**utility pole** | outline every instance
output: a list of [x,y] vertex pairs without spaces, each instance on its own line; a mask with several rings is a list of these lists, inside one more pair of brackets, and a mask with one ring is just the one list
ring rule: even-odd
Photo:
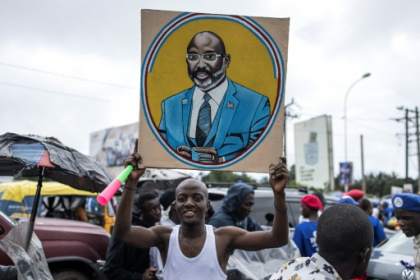
[[363,135],[360,135],[361,147],[361,163],[362,181],[362,189],[365,194],[366,192],[366,181],[364,169],[364,150]]
[[300,117],[296,114],[292,114],[288,109],[289,106],[294,105],[294,104],[298,106],[298,105],[294,103],[294,99],[292,98],[290,103],[284,106],[284,125],[283,142],[283,146],[284,150],[283,151],[284,157],[288,158],[287,157],[287,135],[286,122],[287,118],[296,118]]
[[[408,182],[409,176],[409,143],[414,141],[409,139],[410,135],[416,135],[417,152],[418,168],[418,187],[420,191],[420,143],[419,136],[420,138],[419,131],[419,112],[418,107],[415,107],[415,110],[409,109],[402,106],[396,108],[399,110],[404,110],[406,115],[402,118],[397,118],[392,120],[399,122],[403,120],[405,121],[405,167],[406,165],[405,176],[406,182]],[[409,122],[414,120],[413,119],[412,115],[410,118],[409,113],[415,113],[415,133],[409,133]]]
[[416,131],[417,149],[418,169],[418,191],[420,191],[420,142],[419,125],[419,111],[417,105],[415,108],[416,126]]
[[406,138],[405,136],[406,152],[405,150],[406,154],[405,162],[406,168],[406,173],[405,177],[407,183],[408,180],[408,169],[409,167],[408,162],[409,151],[408,147],[409,143],[408,123],[409,118],[408,117],[408,111],[409,111],[406,107],[405,112],[405,128],[406,134],[405,132]]

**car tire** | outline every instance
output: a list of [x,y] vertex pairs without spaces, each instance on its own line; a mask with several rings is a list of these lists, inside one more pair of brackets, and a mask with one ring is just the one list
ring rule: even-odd
[[90,280],[90,279],[87,275],[80,271],[69,269],[71,270],[61,270],[53,272],[52,273],[53,279],[56,280]]

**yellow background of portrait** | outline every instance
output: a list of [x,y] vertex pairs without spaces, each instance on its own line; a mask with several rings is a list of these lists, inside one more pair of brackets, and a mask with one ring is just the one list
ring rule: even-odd
[[202,19],[185,24],[171,34],[164,43],[158,53],[155,60],[152,72],[148,73],[146,94],[149,108],[152,119],[155,125],[159,126],[161,115],[161,102],[167,98],[193,86],[193,82],[189,79],[186,60],[187,48],[190,41],[195,34],[202,31],[211,31],[219,35],[224,42],[227,54],[231,54],[231,60],[230,65],[227,69],[227,75],[231,80],[268,97],[270,101],[271,113],[273,110],[278,93],[278,78],[274,77],[273,65],[267,49],[256,36],[243,26],[235,22],[218,19]]

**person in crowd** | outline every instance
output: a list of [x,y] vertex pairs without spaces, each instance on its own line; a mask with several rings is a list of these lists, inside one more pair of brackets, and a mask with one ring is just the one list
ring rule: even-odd
[[170,227],[172,227],[180,223],[179,220],[178,215],[174,207],[175,197],[175,188],[169,188],[161,195],[160,199],[159,199],[163,209],[163,213],[161,221],[159,224],[164,225]]
[[365,195],[364,191],[363,191],[359,189],[353,189],[347,192],[348,197],[349,196],[352,197],[355,201],[360,203],[360,201]]
[[255,203],[254,190],[251,186],[243,183],[238,183],[229,187],[228,191],[223,201],[223,205],[219,208],[209,220],[208,224],[217,228],[227,226],[234,226],[242,228],[248,231],[264,230],[262,228],[250,215],[251,214]]
[[414,237],[413,241],[414,253],[415,274],[417,279],[420,279],[420,196],[416,194],[401,193],[399,194],[395,194],[392,199],[392,203],[395,210],[395,215],[400,228],[404,234],[408,237]]
[[359,202],[355,201],[352,197],[348,196],[343,196],[343,197],[339,199],[338,204],[351,204],[349,205],[359,206],[360,204]]
[[209,207],[206,213],[205,218],[205,222],[207,225],[210,219],[215,213],[215,211],[211,203],[210,202]]
[[380,243],[386,239],[386,233],[385,235],[384,229],[379,219],[372,216],[372,210],[373,208],[371,203],[369,199],[363,197],[360,201],[360,206],[363,211],[367,214],[370,221],[372,225],[374,233],[373,246],[374,247],[375,247]]
[[130,165],[134,167],[126,182],[126,186],[122,195],[114,229],[115,237],[122,241],[143,248],[157,247],[160,251],[164,265],[163,274],[165,280],[178,279],[210,279],[214,280],[226,279],[226,266],[232,251],[236,249],[249,250],[258,250],[284,246],[288,241],[288,226],[287,207],[285,199],[285,187],[290,175],[285,165],[286,159],[282,157],[277,164],[271,164],[269,168],[269,178],[274,196],[274,220],[272,229],[268,231],[261,231],[249,232],[237,227],[223,227],[215,229],[212,225],[205,225],[205,213],[209,206],[208,191],[204,183],[195,179],[186,179],[177,186],[176,191],[175,207],[180,220],[180,225],[170,228],[160,225],[149,228],[131,225],[129,217],[134,196],[136,183],[145,170],[138,167],[142,161],[141,156],[137,152],[137,140],[134,152],[124,160],[125,166]]
[[309,194],[304,196],[301,200],[301,215],[308,221],[300,223],[296,226],[295,231],[293,236],[293,240],[299,249],[300,253],[302,257],[309,257],[318,251],[318,246],[316,242],[317,229],[318,221],[318,211],[323,210],[323,206],[319,198],[313,194]]
[[[112,237],[108,248],[106,260],[104,268],[104,273],[109,280],[114,279],[140,279],[144,280],[149,279],[156,279],[155,275],[157,268],[150,263],[149,248],[141,248],[125,243],[119,239],[114,234]],[[139,216],[134,215],[130,215],[131,210],[126,214],[133,225],[148,228],[153,226],[160,221],[161,215],[161,209],[159,199],[155,193],[144,193],[138,197],[138,211]],[[126,186],[125,189],[130,188]]]
[[384,217],[385,226],[388,227],[390,227],[390,223],[389,225],[390,220],[394,215],[394,211],[393,207],[390,207],[388,202],[387,201],[383,201],[382,204],[382,213]]
[[379,217],[380,217],[379,203],[377,201],[373,201],[371,202],[372,206],[372,216],[379,219],[381,221]]
[[271,276],[270,280],[302,279],[319,280],[348,280],[363,275],[367,268],[372,250],[373,234],[373,230],[367,215],[358,207],[346,204],[337,204],[325,210],[320,217],[318,222],[317,235],[316,241],[319,247],[319,252],[309,257],[303,257],[291,260],[282,266],[276,273]]
[[[322,205],[324,209],[326,203],[325,198],[322,192],[318,191],[314,191],[312,194],[318,197],[322,204]],[[304,218],[302,214],[299,215],[299,221],[298,219],[299,224],[303,222],[308,222],[309,220],[308,218]],[[318,210],[318,217],[322,214],[322,210]]]

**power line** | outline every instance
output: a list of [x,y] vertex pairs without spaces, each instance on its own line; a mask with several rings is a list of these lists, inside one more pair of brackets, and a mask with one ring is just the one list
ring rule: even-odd
[[80,77],[63,74],[49,71],[45,71],[45,70],[27,67],[19,65],[0,62],[0,65],[26,70],[45,74],[57,76],[71,79],[83,81],[93,83],[101,84],[110,86],[123,88],[130,89],[136,89],[136,88],[123,85],[99,81]]
[[1,85],[5,85],[8,86],[21,88],[33,90],[40,91],[48,93],[52,93],[57,94],[68,96],[75,97],[97,101],[106,102],[115,102],[115,101],[97,98],[79,95],[68,93],[55,91],[39,88],[27,86],[15,84],[3,82],[0,82]]

